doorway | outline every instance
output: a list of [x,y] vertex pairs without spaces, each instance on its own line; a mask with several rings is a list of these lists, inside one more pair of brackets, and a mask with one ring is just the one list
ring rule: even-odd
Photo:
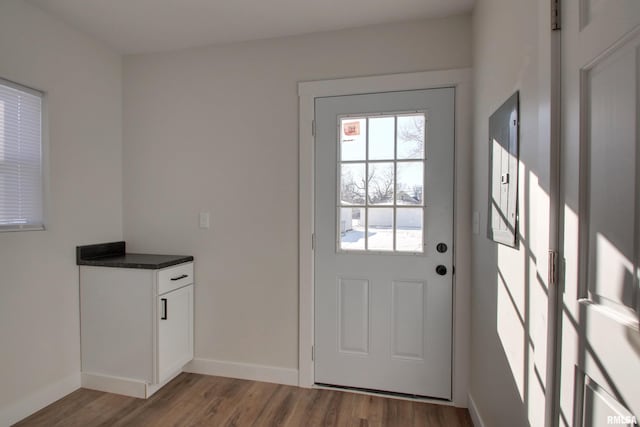
[[454,135],[455,91],[452,87],[435,89],[317,98],[315,104],[316,137],[315,142],[315,377],[316,383],[447,399],[451,399],[451,325],[452,319]]
[[[455,266],[455,275],[451,276],[452,281],[451,290],[452,296],[450,368],[450,400],[437,400],[463,407],[467,406],[469,370],[469,282],[470,248],[468,244],[471,235],[470,206],[470,177],[471,71],[467,69],[447,70],[305,82],[301,82],[298,87],[300,115],[299,129],[300,139],[299,152],[300,160],[299,219],[300,326],[299,341],[299,386],[312,388],[316,383],[314,354],[315,334],[315,267],[314,262],[315,216],[315,145],[314,124],[316,99],[320,98],[379,93],[411,91],[426,89],[455,88],[455,118],[454,195],[453,242],[449,248],[452,258],[451,267]],[[376,112],[400,114],[416,111],[420,108],[407,111],[404,107]],[[337,209],[336,201],[332,201],[333,209]],[[336,228],[334,247],[338,236]],[[447,274],[453,273],[453,267]]]

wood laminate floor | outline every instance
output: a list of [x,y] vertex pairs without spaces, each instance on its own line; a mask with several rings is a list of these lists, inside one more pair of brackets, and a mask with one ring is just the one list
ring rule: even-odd
[[139,399],[85,389],[80,389],[52,404],[20,422],[15,426],[80,426],[84,427],[105,426],[296,426],[395,426],[402,427],[425,426],[472,426],[468,411],[460,408],[332,390],[310,389],[267,383],[193,374],[183,373],[168,384],[147,400]]

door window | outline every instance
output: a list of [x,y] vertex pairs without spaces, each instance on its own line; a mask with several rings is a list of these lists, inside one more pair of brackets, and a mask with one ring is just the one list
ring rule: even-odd
[[425,162],[426,116],[424,112],[394,114],[345,116],[339,117],[338,182],[337,225],[338,251],[422,253],[424,248]]

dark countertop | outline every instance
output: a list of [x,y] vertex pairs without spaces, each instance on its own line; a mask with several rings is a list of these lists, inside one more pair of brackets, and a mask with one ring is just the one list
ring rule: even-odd
[[115,242],[81,246],[76,247],[76,251],[77,265],[100,266],[104,267],[125,268],[150,269],[159,269],[195,260],[193,256],[126,253],[126,244],[123,242]]

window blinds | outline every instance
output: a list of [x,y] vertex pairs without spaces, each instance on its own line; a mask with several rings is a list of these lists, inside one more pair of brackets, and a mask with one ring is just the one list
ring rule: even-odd
[[42,143],[42,93],[5,80],[0,79],[0,231],[44,229],[43,206]]

